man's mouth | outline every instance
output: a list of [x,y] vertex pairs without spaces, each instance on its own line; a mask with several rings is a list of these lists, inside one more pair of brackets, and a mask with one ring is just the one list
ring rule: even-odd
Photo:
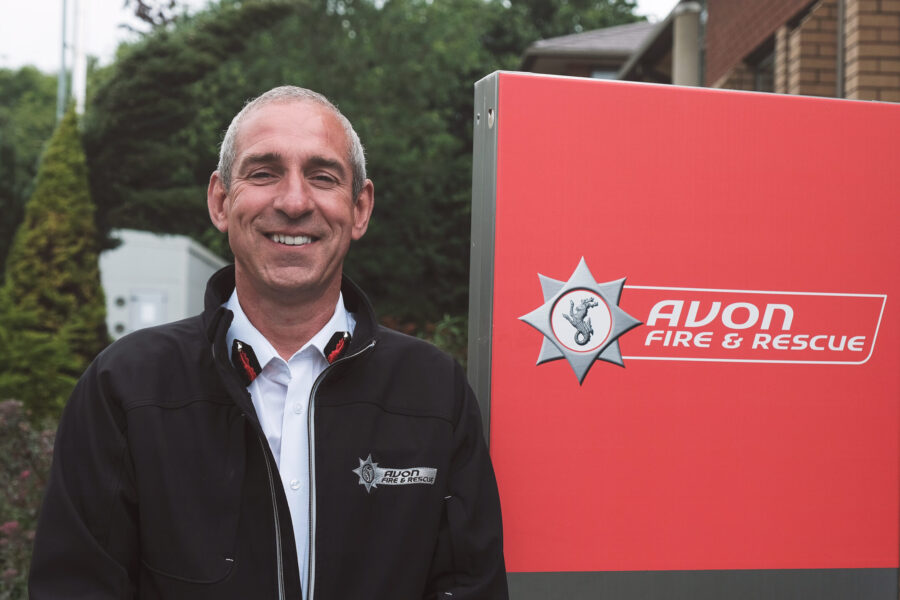
[[270,240],[277,243],[292,246],[300,246],[311,243],[314,239],[312,237],[303,235],[293,236],[281,234],[269,234],[268,236]]

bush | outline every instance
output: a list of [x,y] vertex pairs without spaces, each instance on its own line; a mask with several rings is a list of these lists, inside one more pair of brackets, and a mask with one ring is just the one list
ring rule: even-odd
[[465,370],[467,365],[467,345],[468,339],[467,334],[468,320],[466,316],[453,316],[445,314],[437,323],[425,325],[424,331],[418,333],[418,336],[429,341],[455,358]]
[[26,598],[26,585],[28,569],[41,498],[45,487],[51,463],[55,423],[48,420],[38,429],[27,418],[22,402],[14,400],[0,401],[0,489],[4,490],[0,496],[0,561],[0,600],[21,599]]
[[73,110],[60,123],[49,143],[38,171],[34,192],[25,206],[25,218],[16,235],[8,259],[4,284],[0,292],[0,341],[10,351],[0,366],[0,398],[17,398],[23,400],[34,420],[58,415],[79,375],[108,341],[105,319],[105,303],[100,281],[93,206],[88,188],[87,169]]

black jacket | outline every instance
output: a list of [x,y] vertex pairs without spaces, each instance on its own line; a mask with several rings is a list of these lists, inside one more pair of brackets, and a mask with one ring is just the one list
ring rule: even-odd
[[[233,314],[220,307],[233,289],[233,269],[228,267],[210,279],[203,315],[127,335],[100,354],[81,378],[63,414],[57,436],[52,470],[37,530],[30,579],[30,597],[37,599],[86,598],[301,599],[300,578],[288,506],[274,461],[244,384],[228,360],[224,339]],[[499,497],[483,437],[478,407],[459,365],[425,342],[377,326],[366,298],[348,279],[342,289],[347,307],[358,319],[350,347],[314,383],[310,405],[311,487],[311,581],[315,600],[493,599],[507,597],[502,551]],[[434,482],[404,485],[365,485],[385,469],[435,468]],[[382,471],[360,468],[370,456]]]

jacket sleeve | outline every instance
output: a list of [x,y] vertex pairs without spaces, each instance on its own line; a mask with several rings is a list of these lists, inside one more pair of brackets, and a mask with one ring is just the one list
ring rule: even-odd
[[503,554],[500,503],[497,485],[484,436],[479,407],[461,369],[457,366],[458,397],[462,398],[454,429],[454,445],[441,529],[425,596],[426,600],[495,600],[508,598],[506,575]]
[[29,597],[34,600],[75,598],[120,599],[134,598],[139,559],[139,545],[136,496],[132,466],[125,435],[125,418],[120,406],[104,393],[103,379],[95,361],[78,383],[65,409],[57,432],[51,471],[38,522],[29,578]]

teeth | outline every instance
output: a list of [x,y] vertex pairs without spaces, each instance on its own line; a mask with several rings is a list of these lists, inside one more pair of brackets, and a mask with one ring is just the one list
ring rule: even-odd
[[288,245],[297,246],[307,244],[312,242],[312,238],[308,236],[289,236],[281,234],[273,234],[269,236],[274,242]]

